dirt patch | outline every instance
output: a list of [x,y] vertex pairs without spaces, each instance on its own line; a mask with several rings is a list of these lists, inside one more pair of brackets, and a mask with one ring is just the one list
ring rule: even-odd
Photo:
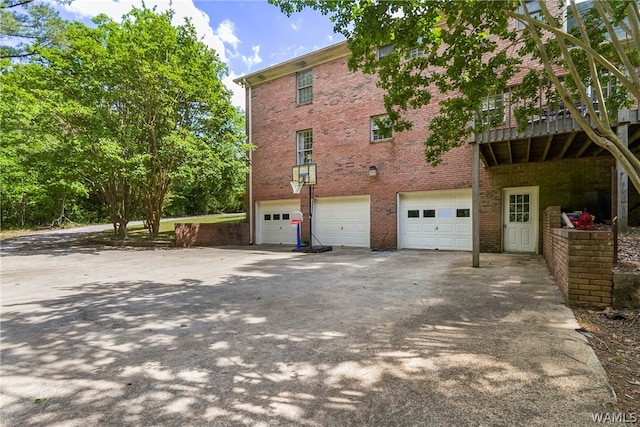
[[609,382],[616,394],[618,401],[617,411],[628,413],[636,413],[640,407],[640,310],[616,310],[609,308],[601,311],[597,311],[584,308],[574,308],[574,312],[582,330],[588,339],[603,367],[607,374]]
[[616,266],[616,270],[623,271],[636,271],[640,273],[640,227],[629,227],[628,232],[622,233],[618,236],[618,265]]

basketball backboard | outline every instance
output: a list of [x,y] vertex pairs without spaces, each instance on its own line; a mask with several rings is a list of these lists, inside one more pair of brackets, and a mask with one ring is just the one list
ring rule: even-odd
[[305,164],[297,165],[292,167],[292,181],[298,182],[302,182],[306,185],[316,185],[317,179],[317,165],[314,163]]

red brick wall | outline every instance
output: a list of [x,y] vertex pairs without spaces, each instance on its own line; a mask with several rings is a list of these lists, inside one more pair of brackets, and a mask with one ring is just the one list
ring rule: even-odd
[[249,244],[249,223],[235,223],[231,224],[227,223],[175,223],[176,246],[180,247],[195,246],[216,246],[239,245],[245,245]]
[[[395,134],[392,140],[370,143],[370,117],[385,112],[382,102],[382,91],[375,86],[375,77],[348,71],[345,57],[313,67],[313,102],[305,105],[296,105],[296,74],[292,74],[251,87],[252,143],[257,147],[253,155],[253,201],[300,198],[302,213],[308,214],[308,191],[294,196],[290,186],[291,168],[296,162],[296,131],[313,129],[313,159],[318,165],[318,183],[315,187],[315,197],[369,194],[371,198],[371,247],[397,247],[397,192],[471,188],[471,146],[456,148],[445,154],[440,166],[432,167],[425,162],[423,141],[427,138],[429,121],[437,112],[437,104],[408,113],[408,119],[415,124],[412,131]],[[501,189],[506,187],[540,186],[540,219],[545,206],[558,205],[572,209],[584,209],[584,192],[599,190],[610,191],[611,158],[595,159],[568,159],[551,162],[500,166],[481,170],[481,251],[498,252],[502,251]],[[378,170],[377,177],[368,177],[368,170],[374,164]],[[302,234],[307,235],[309,223],[304,221]]]
[[544,210],[543,219],[543,245],[544,249],[543,253],[545,260],[566,300],[568,293],[568,261],[567,257],[568,251],[568,239],[554,239],[553,230],[561,228],[561,210],[560,206],[549,206]]
[[[369,194],[371,198],[371,247],[397,247],[397,192],[471,187],[471,149],[467,146],[455,149],[445,155],[442,164],[434,168],[425,162],[423,142],[427,134],[428,119],[435,114],[434,108],[426,108],[411,113],[410,119],[414,121],[414,131],[395,134],[392,140],[372,143],[370,139],[370,117],[385,113],[381,92],[375,85],[375,78],[364,74],[347,72],[346,57],[313,67],[313,104],[296,105],[296,76],[293,74],[252,87],[252,102],[253,144],[257,147],[253,154],[253,188],[254,200],[270,200],[294,198],[289,182],[291,178],[291,168],[296,162],[296,131],[313,128],[313,159],[318,165],[318,182],[315,188],[315,197]],[[300,197],[303,214],[308,210],[308,193],[302,190]],[[371,165],[378,167],[377,177],[369,177],[368,172]],[[303,235],[307,233],[308,221],[303,226]]]
[[543,254],[548,265],[551,266],[553,261],[554,251],[554,241],[549,233],[551,229],[561,228],[562,224],[561,217],[561,210],[560,206],[550,206],[544,209],[543,218]]
[[551,206],[546,209],[544,215],[544,227],[543,236],[545,252],[545,258],[550,269],[568,304],[595,307],[604,307],[612,305],[613,236],[610,231],[588,231],[557,228],[561,210],[559,206]]

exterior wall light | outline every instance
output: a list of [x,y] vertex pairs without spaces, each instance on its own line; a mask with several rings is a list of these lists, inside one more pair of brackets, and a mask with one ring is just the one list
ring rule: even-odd
[[377,167],[373,165],[369,167],[369,175],[370,177],[374,177],[377,176]]

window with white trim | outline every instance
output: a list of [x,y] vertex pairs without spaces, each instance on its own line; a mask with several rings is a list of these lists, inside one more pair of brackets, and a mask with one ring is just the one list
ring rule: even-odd
[[390,127],[389,119],[387,115],[379,115],[377,116],[373,116],[370,118],[371,130],[371,141],[379,141],[388,140],[392,138],[392,133]]
[[415,48],[411,48],[408,55],[409,58],[414,58],[421,57],[424,55],[424,51],[421,49],[417,47],[413,47]]
[[313,134],[312,129],[297,132],[297,164],[307,164],[312,163],[312,156]]
[[505,122],[504,103],[504,93],[499,93],[497,94],[489,95],[483,99],[480,113],[480,117],[483,124],[487,124],[491,123],[496,124],[501,124]]
[[530,195],[528,194],[519,194],[515,195],[510,195],[509,204],[509,223],[528,223],[530,220],[530,206],[531,208]]
[[424,51],[419,47],[417,46],[421,46],[423,42],[422,37],[418,37],[417,44],[418,45],[410,49],[407,55],[408,59],[420,57],[424,56]]
[[313,94],[312,87],[313,81],[312,74],[312,70],[308,70],[301,72],[297,73],[297,104],[304,104],[311,103],[313,99]]

